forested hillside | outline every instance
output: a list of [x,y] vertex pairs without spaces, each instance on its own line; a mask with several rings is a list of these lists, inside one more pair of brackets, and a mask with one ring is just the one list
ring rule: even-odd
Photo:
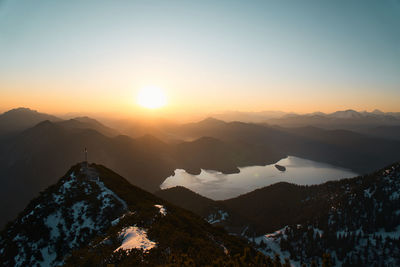
[[[400,263],[400,164],[396,163],[371,174],[312,186],[301,186],[285,183],[278,183],[246,194],[235,198],[223,201],[216,201],[200,199],[193,193],[191,198],[188,189],[184,190],[180,188],[163,190],[158,195],[178,205],[184,201],[177,196],[185,196],[185,207],[201,215],[212,223],[222,225],[228,230],[246,237],[255,244],[266,254],[272,256],[276,253],[290,258],[293,262],[298,264],[321,260],[321,255],[327,253],[331,255],[333,263],[346,266],[366,266],[380,265],[396,266]],[[193,209],[188,204],[196,202]],[[174,197],[170,196],[169,191],[173,192]]]

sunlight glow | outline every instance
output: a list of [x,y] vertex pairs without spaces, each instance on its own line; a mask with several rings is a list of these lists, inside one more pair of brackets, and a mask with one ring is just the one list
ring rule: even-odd
[[160,88],[151,86],[152,87],[145,87],[140,90],[137,97],[137,102],[140,106],[151,109],[155,109],[160,108],[166,105],[167,101],[167,99],[165,93]]

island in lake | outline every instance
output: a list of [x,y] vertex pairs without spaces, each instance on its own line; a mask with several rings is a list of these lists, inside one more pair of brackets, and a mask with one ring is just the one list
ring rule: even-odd
[[286,171],[286,168],[283,166],[277,164],[274,165],[279,171],[283,171],[282,172]]

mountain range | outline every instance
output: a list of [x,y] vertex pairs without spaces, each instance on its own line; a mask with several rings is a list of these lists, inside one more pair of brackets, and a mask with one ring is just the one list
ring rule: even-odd
[[367,133],[372,129],[382,126],[390,127],[393,126],[400,126],[400,113],[390,112],[385,113],[375,109],[373,112],[359,112],[349,109],[351,110],[338,111],[328,114],[320,112],[305,114],[287,114],[279,118],[266,119],[264,122],[273,125],[277,125],[285,127],[296,127],[311,126],[329,129],[342,129],[355,131],[359,131],[363,133]]
[[[88,149],[89,160],[108,166],[127,178],[129,182],[151,192],[159,191],[159,185],[178,168],[183,169],[192,174],[198,174],[203,169],[210,169],[228,173],[239,172],[238,167],[246,166],[271,164],[289,155],[297,156],[328,163],[338,166],[348,168],[358,173],[368,173],[400,158],[400,141],[383,139],[343,130],[326,130],[313,127],[293,128],[272,127],[260,124],[236,122],[226,122],[210,118],[194,123],[164,126],[164,130],[180,138],[179,142],[166,143],[150,135],[134,138],[128,136],[118,135],[118,131],[104,125],[93,119],[80,117],[68,120],[44,121],[24,129],[22,124],[18,126],[20,131],[4,136],[0,140],[0,166],[2,173],[0,180],[0,199],[1,225],[11,219],[39,192],[55,182],[55,178],[68,169],[73,164],[84,159],[84,148]],[[46,115],[24,109],[11,111],[1,115],[10,118],[14,112],[18,118],[23,112],[27,112],[27,118],[37,114],[36,121]]]
[[[375,132],[364,126],[356,129],[320,127],[313,125],[282,126],[267,123],[227,122],[213,118],[208,118],[198,122],[180,124],[165,122],[153,127],[127,125],[125,129],[132,129],[129,137],[123,129],[115,129],[89,117],[79,117],[66,120],[23,108],[0,114],[0,212],[3,229],[0,234],[0,263],[6,266],[105,266],[110,263],[116,266],[291,266],[316,265],[331,266],[396,266],[400,264],[400,162],[400,143],[395,132],[391,131],[398,115],[373,111],[374,115],[351,111],[323,114],[318,113],[309,116],[330,118],[334,121],[362,121],[374,117],[391,122],[378,124]],[[178,168],[193,174],[199,174],[203,168],[233,174],[244,166],[272,164],[289,155],[314,160],[353,170],[361,176],[309,186],[303,186],[281,182],[226,200],[214,201],[182,187],[160,190],[159,185]],[[80,163],[85,157],[84,151],[88,151],[88,160],[97,164]]]
[[7,111],[0,115],[0,138],[7,135],[22,131],[33,126],[42,121],[48,120],[51,121],[60,121],[61,119],[55,116],[38,112],[34,110],[27,108],[17,108]]

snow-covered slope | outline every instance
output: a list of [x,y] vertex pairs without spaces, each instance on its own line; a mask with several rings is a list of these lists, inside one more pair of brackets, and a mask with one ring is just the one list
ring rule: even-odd
[[[272,256],[276,253],[290,258],[292,262],[299,266],[304,262],[310,264],[312,260],[319,261],[324,253],[330,255],[333,265],[338,266],[385,266],[400,266],[400,164],[396,163],[371,175],[344,180],[328,184],[331,188],[325,196],[329,203],[329,209],[320,213],[318,217],[312,218],[306,223],[286,226],[273,233],[263,235],[255,238],[248,237],[258,245],[260,250],[267,255]],[[322,196],[317,196],[316,199],[322,201]],[[313,201],[310,197],[309,201]]]
[[97,266],[107,264],[126,264],[130,266],[145,265],[162,265],[183,257],[199,265],[209,265],[214,259],[228,260],[230,256],[227,251],[234,253],[243,252],[245,246],[244,242],[216,229],[200,218],[189,212],[169,204],[149,193],[129,184],[126,180],[103,166],[93,164],[89,166],[83,163],[74,166],[57,183],[44,191],[26,207],[22,213],[0,233],[0,266]]
[[57,185],[42,193],[40,197],[34,200],[12,226],[8,228],[5,234],[13,238],[7,241],[1,238],[0,247],[7,247],[14,246],[16,250],[12,251],[6,250],[1,254],[13,254],[14,262],[7,260],[5,265],[14,266],[32,266],[36,264],[44,266],[62,265],[67,252],[77,248],[86,243],[94,236],[104,232],[110,225],[112,220],[119,216],[128,209],[127,204],[100,181],[94,170],[82,166],[78,177],[73,171],[61,180]]

